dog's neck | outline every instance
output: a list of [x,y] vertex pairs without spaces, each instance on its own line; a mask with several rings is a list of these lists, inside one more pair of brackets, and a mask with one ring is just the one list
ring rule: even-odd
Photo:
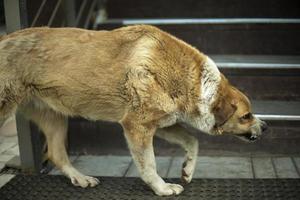
[[219,71],[215,63],[208,57],[206,57],[206,61],[203,66],[202,71],[201,77],[200,100],[199,106],[200,116],[200,124],[203,131],[207,133],[211,133],[212,130],[215,123],[215,118],[212,112],[211,111],[211,107],[216,98],[217,93],[221,79],[221,76]]
[[189,120],[189,123],[196,128],[204,132],[209,134],[213,134],[213,127],[215,123],[215,119],[214,115],[211,110],[211,107],[214,102],[216,98],[219,86],[221,79],[221,75],[215,63],[208,57],[206,57],[206,60],[202,67],[200,90],[200,94],[199,98],[198,107],[200,114],[198,117]]
[[201,104],[203,104],[209,107],[214,101],[218,90],[219,84],[221,80],[221,76],[219,71],[215,63],[207,56],[206,59],[206,61],[202,67],[201,80],[201,84],[200,89],[201,93],[200,94],[200,98]]

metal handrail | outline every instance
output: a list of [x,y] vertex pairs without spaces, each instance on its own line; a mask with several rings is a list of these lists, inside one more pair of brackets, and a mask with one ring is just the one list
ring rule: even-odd
[[196,18],[176,19],[172,18],[174,19],[109,19],[103,22],[104,24],[109,23],[119,23],[124,25],[141,24],[163,25],[164,24],[177,24],[175,25],[182,24],[282,24],[289,23],[298,24],[300,23],[300,19],[296,18],[242,18]]
[[216,62],[216,64],[218,67],[225,68],[243,68],[260,69],[296,69],[300,69],[300,63],[291,64],[283,63],[248,63],[230,62]]
[[267,114],[255,114],[255,116],[259,118],[259,119],[273,121],[300,121],[300,115],[283,115]]

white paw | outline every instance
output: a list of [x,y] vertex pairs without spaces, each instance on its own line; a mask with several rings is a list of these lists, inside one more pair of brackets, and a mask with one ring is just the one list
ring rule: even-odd
[[195,169],[195,165],[196,163],[195,159],[188,159],[188,157],[184,163],[183,162],[182,169],[182,174],[181,178],[184,183],[186,184],[191,182],[193,174]]
[[74,168],[73,166],[68,165],[63,167],[62,168],[63,173],[69,177],[70,178],[73,185],[83,187],[81,188],[85,188],[89,186],[92,187],[94,187],[100,183],[100,181],[96,178],[90,176],[86,176],[81,173]]
[[157,195],[162,196],[178,195],[179,194],[182,192],[183,192],[184,188],[181,185],[177,184],[166,183],[164,184],[156,190],[154,191]]
[[71,176],[70,178],[73,185],[83,187],[81,188],[85,188],[89,186],[92,187],[94,187],[100,183],[100,181],[96,178],[90,176],[86,176],[81,174],[76,176]]

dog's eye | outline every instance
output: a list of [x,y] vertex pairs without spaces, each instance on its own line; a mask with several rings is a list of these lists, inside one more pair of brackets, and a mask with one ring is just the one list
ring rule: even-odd
[[242,120],[248,120],[252,118],[252,114],[250,113],[248,113],[241,117]]

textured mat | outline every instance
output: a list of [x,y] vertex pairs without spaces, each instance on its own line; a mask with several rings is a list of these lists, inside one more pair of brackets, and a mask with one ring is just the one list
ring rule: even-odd
[[[100,178],[101,182],[97,187],[84,189],[72,186],[70,182],[66,177],[60,176],[38,175],[18,175],[0,189],[0,199],[3,200],[9,199],[18,200],[81,200],[105,199],[109,200],[136,199],[150,200],[155,199],[193,199],[197,200],[202,199],[222,200],[251,199],[256,200],[267,199],[271,200],[282,199],[286,200],[289,199],[293,200],[300,199],[300,179],[194,179],[191,184],[185,186],[185,190],[180,196],[164,197],[155,196],[153,192],[138,178],[122,178],[110,177]],[[169,179],[170,182],[179,182],[179,179]]]

